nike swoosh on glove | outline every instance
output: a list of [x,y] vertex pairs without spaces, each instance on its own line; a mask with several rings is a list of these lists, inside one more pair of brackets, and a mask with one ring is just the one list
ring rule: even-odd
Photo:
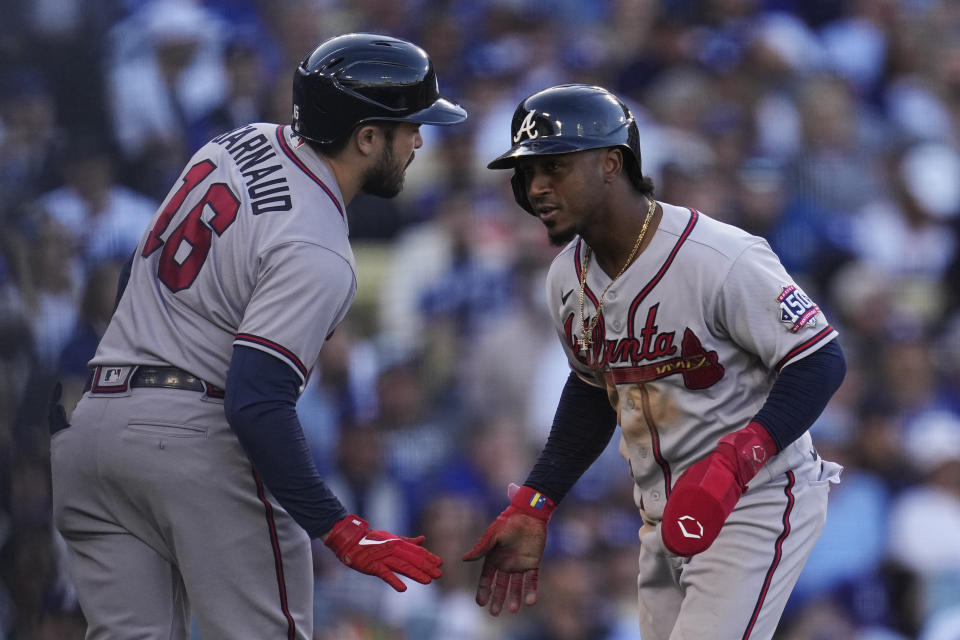
[[768,431],[759,422],[751,422],[748,426],[722,437],[713,452],[687,469],[675,483],[664,510],[661,532],[664,545],[671,553],[681,556],[691,556],[704,551],[714,542],[750,480],[778,450]]
[[397,576],[396,572],[423,584],[427,584],[442,575],[442,559],[421,546],[424,536],[413,538],[398,536],[386,531],[370,529],[368,522],[358,516],[351,514],[336,522],[324,542],[344,564],[360,572],[381,578],[397,591],[402,592],[408,588]]

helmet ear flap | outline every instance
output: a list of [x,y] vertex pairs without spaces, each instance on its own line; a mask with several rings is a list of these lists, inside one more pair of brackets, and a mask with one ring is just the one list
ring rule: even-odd
[[532,215],[536,215],[527,197],[527,188],[526,181],[522,173],[515,167],[514,172],[511,178],[511,184],[513,191],[514,197],[519,206]]

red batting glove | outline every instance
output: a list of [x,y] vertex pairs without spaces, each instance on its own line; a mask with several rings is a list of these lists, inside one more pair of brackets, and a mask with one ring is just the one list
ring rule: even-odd
[[553,501],[530,487],[511,484],[508,493],[511,503],[488,528],[478,543],[462,558],[465,562],[485,557],[476,594],[477,605],[486,606],[489,602],[491,615],[499,615],[506,600],[510,612],[519,612],[522,602],[527,605],[536,604],[537,596],[539,567],[546,541],[546,526],[556,505]]
[[690,556],[704,551],[713,543],[749,482],[769,459],[777,453],[777,447],[769,433],[760,423],[751,422],[748,426],[721,438],[713,452],[687,469],[676,482],[665,507],[661,530],[664,545],[671,553],[681,556]]
[[442,559],[421,546],[424,536],[413,538],[398,536],[388,532],[370,529],[367,521],[351,514],[338,521],[331,530],[324,542],[344,564],[360,572],[381,578],[400,593],[408,588],[393,572],[400,573],[424,585],[441,576]]

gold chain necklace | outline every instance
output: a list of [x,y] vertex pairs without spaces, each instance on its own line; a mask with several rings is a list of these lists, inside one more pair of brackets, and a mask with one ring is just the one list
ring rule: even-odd
[[624,272],[631,263],[639,250],[656,207],[656,202],[651,198],[643,225],[632,249],[625,262],[618,272],[602,291],[597,302],[596,313],[587,324],[584,317],[585,289],[588,268],[593,252],[588,244],[585,248],[579,288],[579,319],[581,330],[581,335],[579,339],[579,347],[581,355],[587,357],[590,363],[593,364],[593,355],[592,350],[593,334],[602,312],[605,295],[611,287]]

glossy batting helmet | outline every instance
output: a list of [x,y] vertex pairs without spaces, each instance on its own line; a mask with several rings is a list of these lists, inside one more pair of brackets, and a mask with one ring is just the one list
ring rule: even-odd
[[[519,157],[561,154],[585,150],[616,146],[624,149],[627,169],[639,178],[642,174],[639,132],[634,118],[628,107],[612,93],[600,87],[580,84],[565,84],[542,90],[529,96],[519,104],[513,116],[511,127],[512,147],[487,165],[489,169],[515,169]],[[526,187],[521,176],[515,171],[512,183],[516,201],[528,212],[533,213],[526,196]]]
[[335,37],[325,41],[302,60],[295,72],[293,84],[293,129],[302,137],[321,143],[335,142],[352,132],[356,126],[371,120],[401,121],[438,125],[449,125],[466,120],[467,112],[457,104],[440,96],[437,78],[427,52],[412,43],[388,36],[360,33]]

